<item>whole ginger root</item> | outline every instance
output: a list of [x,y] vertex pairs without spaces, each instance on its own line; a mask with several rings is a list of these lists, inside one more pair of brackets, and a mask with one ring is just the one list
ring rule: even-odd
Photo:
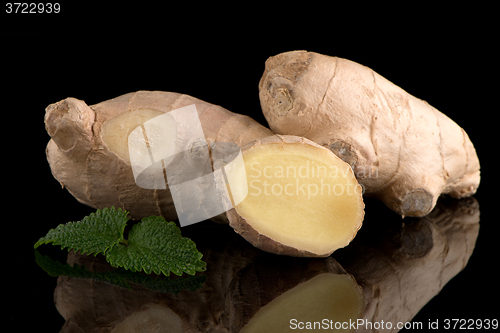
[[330,149],[345,161],[351,165],[359,182],[365,189],[365,195],[380,199],[392,210],[402,215],[419,217],[430,213],[441,193],[457,198],[467,197],[475,193],[480,183],[479,161],[474,148],[465,131],[449,118],[425,102],[413,96],[365,66],[348,60],[304,51],[295,51],[279,54],[268,59],[259,86],[261,106],[271,129],[278,134],[303,136]]

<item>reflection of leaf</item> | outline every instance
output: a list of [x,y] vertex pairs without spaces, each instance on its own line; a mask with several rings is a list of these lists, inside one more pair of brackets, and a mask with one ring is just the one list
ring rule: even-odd
[[133,283],[140,284],[146,288],[150,290],[155,291],[162,293],[171,293],[176,294],[183,290],[195,291],[202,288],[203,284],[206,280],[206,275],[182,277],[173,279],[169,278],[158,278],[154,279],[148,276],[143,275],[140,273],[136,273],[128,272],[127,280]]
[[91,278],[98,281],[105,282],[129,289],[131,289],[125,278],[127,274],[119,274],[118,270],[103,273],[91,272],[89,271],[83,266],[74,265],[73,267],[68,264],[64,264],[56,260],[51,259],[50,257],[41,255],[36,249],[35,251],[35,260],[38,265],[51,276],[55,277],[58,276],[64,276],[80,278]]
[[131,290],[132,288],[129,283],[142,284],[145,288],[162,293],[171,293],[176,294],[183,290],[195,291],[201,288],[206,279],[205,275],[197,276],[192,276],[172,279],[168,278],[159,278],[153,279],[152,277],[144,275],[138,272],[133,272],[120,268],[112,271],[101,273],[88,271],[84,266],[79,266],[75,264],[73,267],[68,264],[64,264],[47,256],[43,256],[35,249],[35,261],[41,268],[51,276],[66,276],[71,277],[92,279],[111,284]]

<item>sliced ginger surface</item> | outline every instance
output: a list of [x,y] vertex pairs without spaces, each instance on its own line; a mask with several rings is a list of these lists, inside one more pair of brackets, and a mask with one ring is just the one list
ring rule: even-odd
[[298,142],[288,143],[287,142],[256,145],[243,153],[248,193],[245,199],[236,206],[236,211],[258,234],[263,235],[277,243],[320,256],[327,256],[337,249],[346,246],[353,238],[360,227],[364,216],[361,188],[357,182],[349,166],[330,151],[322,147],[307,143],[301,138]]
[[309,332],[324,329],[335,329],[336,322],[340,330],[335,331],[350,332],[349,328],[342,330],[342,323],[356,322],[356,320],[362,317],[364,302],[362,290],[357,284],[352,277],[346,274],[333,274],[325,273],[316,276],[279,296],[258,311],[241,331],[243,333],[287,332],[293,329]]

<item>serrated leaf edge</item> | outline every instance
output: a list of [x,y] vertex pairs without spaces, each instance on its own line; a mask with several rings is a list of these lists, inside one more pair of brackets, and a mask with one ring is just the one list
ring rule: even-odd
[[[136,227],[140,228],[144,228],[155,221],[165,223],[166,226],[176,228],[171,229],[173,237],[179,237],[181,242],[186,245],[188,244],[189,249],[195,251],[194,259],[197,260],[193,263],[184,263],[181,265],[173,261],[171,266],[175,266],[175,269],[167,269],[156,267],[149,268],[141,264],[134,263],[130,265],[126,263],[121,265],[116,263],[109,257],[109,253],[122,246],[126,248],[134,244],[133,238],[130,245],[130,233],[128,240],[124,238],[124,231],[129,218],[124,224],[117,241],[104,249],[104,251],[99,251],[95,253],[90,251],[86,251],[62,244],[58,240],[47,238],[51,232],[56,232],[57,228],[62,228],[67,225],[84,221],[86,219],[90,219],[94,216],[98,216],[111,210],[118,213],[123,213],[127,216],[128,212],[119,208],[110,207],[101,209],[86,216],[82,220],[75,222],[69,222],[65,224],[61,224],[56,227],[49,230],[45,236],[40,238],[34,245],[34,249],[37,249],[40,245],[52,243],[54,245],[60,245],[62,250],[64,249],[78,251],[83,254],[95,256],[102,252],[107,262],[113,267],[118,268],[122,267],[133,272],[137,272],[142,271],[149,275],[152,272],[169,276],[171,272],[180,277],[183,273],[194,275],[198,272],[202,272],[206,270],[206,263],[202,261],[203,254],[199,252],[194,241],[187,237],[183,237],[181,231],[174,222],[167,222],[162,216],[152,216],[143,218],[140,223],[133,226],[131,233]],[[158,257],[159,261],[169,260]],[[140,250],[141,246],[137,244],[136,248]],[[155,253],[154,251],[149,253]]]

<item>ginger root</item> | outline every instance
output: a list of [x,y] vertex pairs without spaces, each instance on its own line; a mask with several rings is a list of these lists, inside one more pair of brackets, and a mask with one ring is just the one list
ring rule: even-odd
[[[51,105],[47,108],[45,120],[47,130],[52,138],[47,147],[47,157],[54,176],[79,201],[95,208],[115,207],[127,210],[134,219],[157,215],[172,219],[190,214],[197,208],[203,213],[210,209],[212,198],[208,195],[201,195],[182,207],[174,199],[174,191],[171,182],[184,183],[190,181],[189,186],[175,193],[189,199],[205,184],[193,183],[204,176],[214,174],[219,162],[225,165],[225,179],[217,178],[212,183],[220,189],[227,190],[228,196],[223,208],[228,207],[197,221],[210,218],[227,222],[246,239],[259,248],[270,252],[298,256],[327,256],[337,249],[346,246],[354,237],[361,225],[364,215],[361,189],[349,166],[329,150],[303,138],[288,136],[274,136],[272,132],[247,116],[239,115],[189,96],[174,93],[141,91],[124,95],[89,107],[82,101],[72,98]],[[148,138],[149,154],[154,155],[156,147],[170,141],[183,142],[183,154],[173,154],[169,164],[163,158],[151,164],[154,172],[150,173],[147,164],[137,178],[132,161],[137,158],[130,155],[130,136],[146,126],[157,127],[153,130],[144,130],[144,137],[154,133],[154,139]],[[204,146],[188,135],[197,122],[196,115],[178,118],[173,126],[164,128],[162,115],[171,116],[181,107],[196,105]],[[241,147],[241,163],[231,164],[215,157],[215,145],[210,151],[205,143],[216,142],[219,148],[225,142]],[[157,184],[157,174],[164,187],[143,188],[137,184],[137,180],[149,180],[148,184]],[[185,175],[188,165],[201,165],[204,173]]]
[[280,54],[268,59],[259,86],[261,105],[270,127],[275,133],[302,136],[330,149],[353,167],[356,177],[365,190],[366,195],[378,198],[394,211],[402,215],[419,217],[428,214],[435,205],[440,194],[447,194],[455,198],[461,198],[475,194],[480,182],[479,160],[467,133],[449,118],[425,102],[411,95],[367,67],[348,60],[304,51],[294,51]]
[[[139,219],[152,215],[163,216],[168,220],[176,220],[177,216],[170,189],[146,189],[136,185],[129,156],[128,137],[132,131],[146,121],[164,113],[192,104],[196,106],[203,131],[207,142],[230,142],[241,146],[254,140],[273,135],[271,131],[247,116],[233,113],[219,106],[213,105],[190,96],[171,92],[151,91],[140,91],[133,93],[129,93],[95,105],[89,106],[83,101],[73,98],[69,98],[48,106],[46,110],[45,121],[47,131],[51,137],[46,150],[47,158],[54,177],[80,202],[97,209],[114,206],[128,211],[133,219]],[[197,142],[193,142],[192,147],[195,151]]]

